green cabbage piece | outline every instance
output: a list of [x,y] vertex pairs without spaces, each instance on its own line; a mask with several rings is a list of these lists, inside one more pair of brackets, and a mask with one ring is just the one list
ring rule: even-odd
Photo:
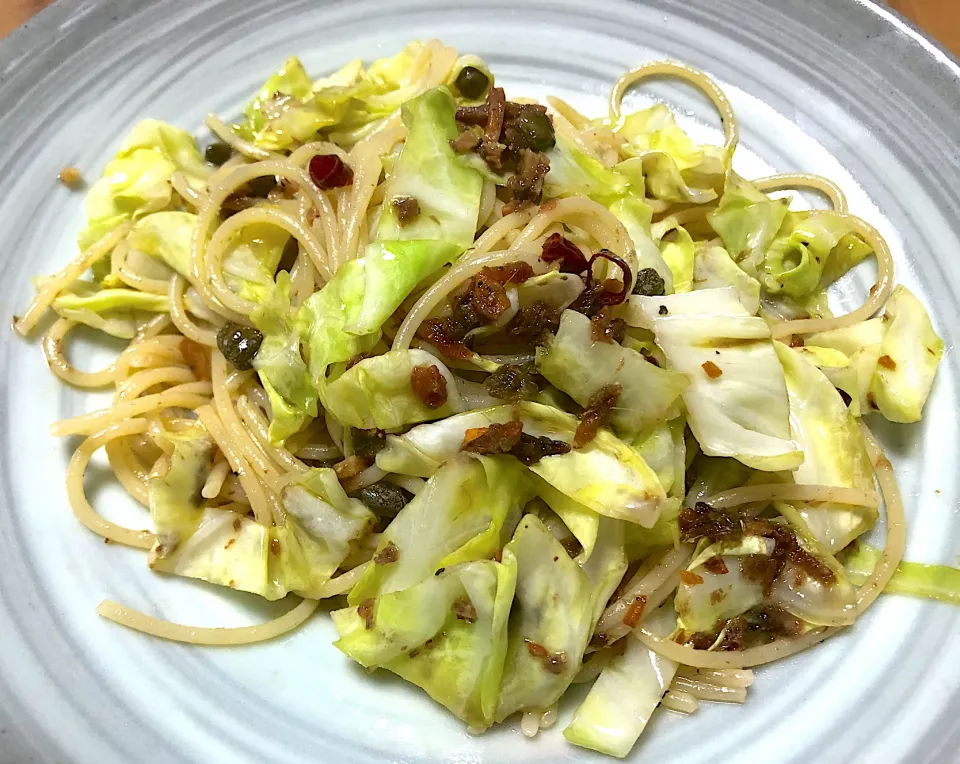
[[[768,556],[772,553],[774,545],[771,540],[756,536],[745,536],[737,540],[706,545],[700,544],[687,569],[703,579],[702,583],[680,583],[675,596],[675,607],[680,628],[689,633],[703,632],[716,633],[728,619],[735,617],[762,603],[764,599],[763,585],[749,580],[741,572],[740,557],[760,554]],[[727,573],[715,573],[703,567],[704,562],[715,556],[721,557],[727,569]]]
[[720,237],[727,252],[750,277],[757,278],[767,250],[783,224],[789,205],[789,199],[771,199],[731,171],[727,176],[724,191],[717,209],[710,212],[707,217],[710,224]]
[[748,313],[755,315],[760,311],[760,283],[738,266],[723,247],[713,243],[701,243],[697,246],[694,257],[693,289],[698,290],[719,288],[730,286],[736,288],[741,303]]
[[871,409],[868,395],[880,355],[886,326],[882,319],[876,318],[861,322],[851,326],[808,335],[804,339],[804,347],[797,349],[819,367],[834,386],[848,394],[851,400],[849,408],[853,415],[859,417]]
[[[671,281],[674,293],[690,292],[693,287],[695,263],[695,247],[692,237],[682,226],[676,225],[672,217],[653,226],[652,232],[655,240],[658,240],[662,258],[671,272]],[[671,231],[675,234],[669,239],[665,238]]]
[[[572,744],[620,758],[628,755],[639,738],[679,669],[679,664],[648,649],[632,633],[627,636],[625,651],[613,659],[603,670],[563,733],[564,737]],[[647,625],[672,618],[669,608],[661,608],[644,620]]]
[[[476,231],[483,180],[477,172],[464,164],[448,143],[458,135],[455,117],[456,103],[446,88],[436,88],[403,105],[403,117],[409,131],[401,153],[385,186],[385,204],[379,220],[377,235],[378,240],[426,240],[443,241],[459,246],[462,251],[472,245]],[[395,207],[389,202],[403,197],[413,197],[419,202],[420,214],[405,225],[399,224]]]
[[[459,392],[456,379],[442,362],[425,350],[413,349],[389,352],[360,361],[339,377],[322,388],[324,408],[343,425],[365,429],[393,430],[407,425],[450,416],[464,410],[464,404]],[[447,400],[438,408],[429,408],[412,389],[411,376],[415,366],[435,366],[440,372],[446,384]]]
[[[606,206],[618,203],[631,189],[631,181],[616,169],[608,167],[601,161],[577,148],[570,140],[562,135],[557,135],[556,145],[547,152],[550,162],[550,171],[544,179],[543,193],[545,198],[561,198],[577,195],[584,195]],[[638,188],[643,189],[642,180]]]
[[[607,430],[601,429],[593,440],[583,448],[543,459],[529,468],[555,489],[585,507],[607,517],[622,519],[648,527],[655,523],[666,500],[666,494],[655,473],[635,451]],[[386,447],[378,453],[376,464],[386,471],[425,477],[432,475],[442,463],[455,457],[460,449],[467,430],[507,422],[519,414],[525,433],[570,443],[579,424],[574,417],[550,406],[528,401],[514,406],[506,405],[460,414],[438,422],[421,425],[400,436],[388,435]]]
[[86,249],[124,222],[167,208],[173,200],[173,191],[169,180],[174,172],[183,172],[189,184],[200,190],[204,187],[212,169],[204,163],[193,137],[185,131],[156,120],[145,120],[134,127],[120,148],[114,160],[107,164],[102,178],[91,187],[86,199],[87,227],[79,234],[79,246]]
[[[874,491],[873,470],[859,426],[830,381],[807,358],[783,344],[775,343],[776,351],[784,370],[790,406],[790,419],[793,436],[800,444],[806,458],[792,475],[797,484],[826,485]],[[835,552],[847,546],[853,539],[873,527],[878,517],[876,509],[824,502],[798,504],[798,511],[814,537],[830,552]]]
[[562,315],[558,331],[545,346],[537,349],[536,364],[539,372],[551,383],[568,394],[581,405],[586,406],[591,396],[608,384],[621,384],[621,394],[609,420],[621,434],[634,434],[645,427],[670,418],[676,414],[676,401],[690,382],[678,373],[657,367],[647,361],[640,353],[612,342],[593,341],[593,324],[588,317],[567,309]]
[[[332,616],[340,637],[334,644],[347,655],[366,667],[382,667],[421,687],[433,698],[474,728],[485,729],[493,723],[502,676],[507,640],[507,624],[516,581],[517,563],[510,551],[504,550],[502,564],[487,560],[458,564],[407,589],[384,594],[375,601],[371,629],[355,607],[335,611]],[[466,618],[456,615],[472,607]]]
[[481,457],[476,459],[463,455],[447,463],[401,511],[380,536],[378,553],[391,543],[397,548],[400,557],[394,563],[371,566],[350,592],[348,600],[352,606],[370,598],[406,589],[432,576],[436,571],[459,563],[488,558],[505,545],[519,517],[521,509],[533,495],[533,487],[522,464],[507,457]]
[[274,290],[274,277],[290,236],[286,230],[271,224],[265,223],[245,226],[232,241],[222,260],[222,267],[228,287],[245,299],[261,303],[269,300]]
[[936,372],[944,351],[944,342],[937,334],[922,303],[902,285],[897,285],[887,303],[883,320],[887,327],[882,344],[880,360],[871,382],[870,393],[876,408],[890,421],[904,423],[920,421],[924,405],[931,390]]
[[267,300],[258,306],[250,318],[263,335],[263,341],[252,363],[271,402],[269,436],[271,443],[279,444],[300,430],[318,414],[318,396],[300,351],[300,334],[295,323],[290,301],[291,282],[288,272],[281,271]]
[[171,269],[188,279],[192,277],[192,243],[198,220],[197,215],[180,211],[161,211],[147,215],[138,221],[126,239],[130,247],[158,259]]
[[[733,458],[713,457],[700,453],[695,458],[688,469],[688,473],[692,478],[691,486],[687,493],[684,505],[690,508],[700,501],[706,501],[718,493],[745,485],[756,472]],[[764,483],[768,479],[764,475]]]
[[369,532],[377,518],[357,500],[346,497],[333,470],[311,470],[283,491],[282,502],[287,514],[283,525],[271,528],[233,512],[203,507],[200,492],[212,463],[213,441],[199,424],[187,430],[163,435],[173,448],[164,469],[150,479],[148,486],[149,505],[157,536],[149,558],[150,568],[258,594],[271,601],[282,598],[291,591],[306,597],[316,597],[350,551],[353,542]]
[[57,297],[52,306],[61,317],[90,326],[112,336],[125,339],[132,339],[142,325],[155,313],[168,311],[168,303],[165,295],[157,295],[124,288],[111,288],[103,289],[84,281],[77,281]]
[[[944,565],[935,565],[907,562],[899,562],[893,576],[883,591],[937,600],[960,605],[960,569]],[[851,581],[859,586],[865,582],[881,559],[882,551],[859,541],[844,558],[844,567]]]
[[660,249],[651,237],[651,221],[652,211],[650,206],[634,195],[629,194],[610,206],[610,210],[626,228],[634,245],[637,258],[637,269],[653,268],[665,280],[665,294],[674,293],[673,280],[673,273],[670,266],[665,261]]
[[314,386],[319,389],[325,384],[327,368],[333,364],[348,361],[359,354],[367,352],[375,346],[380,336],[379,331],[364,335],[357,335],[344,331],[349,307],[362,301],[364,284],[362,260],[347,262],[324,287],[310,296],[296,311],[294,322],[305,347],[309,373]]
[[279,70],[268,79],[244,111],[245,120],[233,128],[241,137],[264,149],[274,151],[290,149],[313,138],[319,130],[336,124],[342,119],[350,103],[351,89],[345,85],[327,87],[322,95],[314,94],[312,83],[298,58],[291,56]]
[[847,220],[831,212],[791,212],[786,217],[777,238],[771,243],[765,255],[760,277],[766,290],[773,294],[782,293],[796,299],[803,299],[821,291],[872,252],[872,248],[853,232]]
[[[499,722],[520,710],[545,709],[555,703],[566,690],[579,669],[584,651],[603,608],[626,569],[626,559],[623,553],[623,529],[619,522],[605,519],[593,553],[583,567],[569,557],[561,544],[536,516],[528,514],[524,516],[512,540],[505,550],[511,550],[517,561],[516,594],[509,625],[509,636],[501,691],[495,717]],[[540,645],[550,657],[533,655],[530,644]],[[551,658],[555,661],[548,671],[547,663]]]
[[680,416],[670,421],[655,424],[638,433],[632,444],[633,449],[640,455],[655,472],[663,488],[669,496],[683,498],[685,487],[685,460],[686,446],[684,436],[686,425],[685,417]]
[[538,477],[534,479],[538,496],[542,499],[559,518],[581,545],[583,559],[589,559],[596,544],[601,520],[601,515],[575,501]]
[[[639,299],[646,318],[653,325],[657,341],[672,368],[686,375],[692,383],[682,395],[688,411],[688,422],[703,452],[712,456],[731,456],[756,469],[774,471],[795,469],[803,461],[803,454],[791,439],[786,386],[783,372],[774,349],[769,329],[763,319],[749,315],[740,303],[735,289],[724,289],[695,291],[687,294]],[[716,366],[722,375],[712,379],[705,368],[708,363]],[[661,305],[667,312],[661,316]]]
[[647,109],[624,116],[614,127],[616,132],[627,139],[623,149],[634,157],[619,164],[617,168],[629,176],[644,178],[647,195],[666,201],[679,202],[705,203],[717,198],[715,188],[721,184],[729,159],[728,152],[716,146],[697,146],[677,124],[673,115],[666,106],[659,104]]

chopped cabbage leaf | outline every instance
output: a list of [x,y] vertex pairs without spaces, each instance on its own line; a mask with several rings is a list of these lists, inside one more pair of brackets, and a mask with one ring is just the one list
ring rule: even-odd
[[[775,343],[777,355],[784,369],[790,407],[790,419],[793,436],[800,444],[806,458],[792,475],[797,484],[826,485],[867,490],[874,490],[873,470],[859,426],[830,381],[807,358],[781,343]],[[856,537],[873,527],[878,517],[877,509],[825,502],[797,504],[798,511],[814,537],[831,553],[846,547]]]
[[676,413],[675,402],[690,383],[682,374],[653,366],[640,353],[613,342],[594,341],[592,321],[583,314],[567,309],[562,315],[558,332],[545,346],[537,350],[536,365],[541,374],[549,381],[584,406],[597,391],[608,384],[620,384],[621,393],[610,419],[614,427],[623,434],[633,434],[645,427],[670,418]]
[[755,316],[760,310],[760,283],[739,267],[723,247],[710,243],[702,243],[697,246],[694,258],[693,289],[698,290],[719,288],[730,286],[736,288],[741,303],[748,313]]
[[[563,733],[564,737],[572,744],[623,759],[629,754],[670,685],[680,665],[650,650],[631,634],[627,636],[625,650],[605,667]],[[649,622],[662,619],[661,611],[670,619],[669,608],[661,608],[645,620]]]
[[507,542],[519,517],[521,509],[534,494],[532,484],[520,462],[506,457],[470,457],[464,454],[446,464],[400,512],[381,535],[378,546],[378,553],[391,544],[398,550],[397,562],[371,566],[350,593],[348,600],[354,606],[369,598],[409,588],[433,575],[437,570],[463,562],[489,558]]
[[294,321],[290,303],[290,279],[287,271],[281,271],[267,300],[259,306],[252,316],[253,322],[263,334],[263,340],[253,363],[271,403],[271,416],[269,434],[271,443],[277,444],[299,431],[312,419],[316,417],[318,396],[300,352],[300,334]]
[[515,600],[511,614],[502,688],[496,712],[498,722],[521,710],[544,709],[555,703],[567,688],[578,670],[588,641],[601,611],[626,568],[621,525],[607,519],[602,539],[584,568],[568,556],[562,545],[535,515],[524,515],[513,539],[507,547],[517,559],[517,576]]
[[189,280],[192,276],[192,243],[198,220],[197,215],[180,211],[162,211],[146,215],[137,222],[126,240],[130,247],[158,259],[171,269]]
[[507,641],[507,622],[516,582],[516,561],[508,550],[504,550],[502,563],[486,560],[459,564],[404,590],[384,594],[371,603],[373,612],[370,628],[356,606],[332,613],[340,637],[335,645],[350,657],[367,667],[380,666],[423,688],[429,695],[471,726],[484,730],[493,723],[501,681]]
[[169,180],[174,172],[181,171],[190,184],[199,190],[204,187],[211,170],[203,161],[193,137],[185,131],[156,120],[145,120],[134,127],[122,145],[114,160],[107,164],[102,177],[91,188],[86,198],[87,226],[79,236],[79,247],[86,249],[124,222],[167,208],[173,200],[173,190]]
[[[944,565],[913,563],[904,561],[899,563],[893,576],[883,591],[937,600],[960,605],[960,569]],[[859,541],[844,559],[844,567],[851,581],[858,586],[865,582],[881,559],[882,551]]]
[[88,282],[77,281],[59,295],[53,303],[53,308],[61,317],[90,326],[114,337],[132,339],[143,324],[156,313],[168,311],[167,297],[125,288],[112,288],[102,289]]
[[[326,384],[321,390],[325,409],[343,425],[366,429],[377,429],[391,430],[428,420],[445,418],[464,410],[464,404],[459,392],[456,379],[442,362],[425,350],[411,349],[400,351],[392,351],[360,361],[335,380]],[[413,369],[418,366],[436,367],[444,380],[447,394],[446,401],[438,408],[429,408],[413,390],[411,380]]]
[[767,250],[777,235],[785,218],[789,205],[789,199],[771,199],[757,189],[750,183],[731,171],[726,177],[724,193],[716,210],[711,211],[706,218],[720,237],[727,252],[745,273],[754,278],[758,277]]
[[[664,352],[671,367],[687,376],[692,383],[682,395],[688,411],[688,422],[703,452],[712,456],[731,456],[756,469],[774,471],[795,469],[802,462],[803,454],[790,438],[789,413],[784,375],[772,343],[769,329],[763,320],[749,315],[741,305],[734,289],[706,290],[657,298],[641,297],[640,303],[648,321],[653,325],[657,343]],[[715,312],[717,304],[725,304],[726,310]],[[661,315],[661,305],[667,312]]]
[[923,407],[931,390],[936,372],[944,351],[944,342],[937,334],[922,303],[902,285],[897,285],[887,303],[883,319],[887,327],[882,344],[880,358],[870,386],[870,394],[877,409],[890,421],[903,423],[916,422],[921,419]]
[[230,511],[202,507],[200,491],[211,466],[213,441],[199,424],[189,429],[162,435],[172,446],[171,453],[163,458],[148,483],[149,506],[158,537],[148,559],[153,570],[194,578],[257,594],[273,601],[293,592],[306,597],[320,597],[322,588],[350,552],[351,544],[369,532],[377,518],[357,500],[346,497],[333,470],[311,470],[285,489],[281,500],[287,513],[283,525],[271,528]]

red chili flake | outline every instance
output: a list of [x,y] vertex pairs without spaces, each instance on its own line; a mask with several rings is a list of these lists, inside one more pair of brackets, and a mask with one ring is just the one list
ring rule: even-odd
[[309,175],[316,186],[322,190],[343,187],[353,185],[354,171],[335,154],[321,154],[313,157],[309,164]]
[[710,572],[717,575],[724,575],[729,572],[728,568],[721,556],[713,556],[704,563],[704,567]]
[[271,540],[269,545],[270,551],[274,556],[279,556],[281,552],[281,545],[279,540],[275,538]]
[[878,360],[878,364],[883,367],[890,370],[896,370],[897,366],[896,362],[888,355],[882,355]]
[[360,618],[364,620],[366,630],[372,629],[374,624],[374,599],[371,598],[364,601],[357,607],[357,612]]
[[558,233],[554,233],[546,239],[542,247],[541,259],[546,262],[560,261],[560,270],[565,273],[580,274],[587,270],[588,262],[578,246]]
[[531,656],[538,658],[546,658],[549,654],[546,648],[540,644],[527,639],[525,639],[528,651]]
[[478,616],[478,611],[471,601],[468,596],[462,596],[452,603],[451,609],[456,618],[464,621],[468,623],[474,623]]
[[229,549],[235,544],[236,540],[235,538],[230,538],[227,542],[224,547],[224,551]]
[[411,383],[413,391],[422,402],[429,408],[435,410],[446,404],[448,395],[446,380],[436,365],[418,365],[411,372]]
[[640,620],[647,602],[647,597],[644,595],[640,595],[634,599],[621,621],[627,626],[632,629],[636,627]]
[[716,364],[711,361],[707,361],[702,364],[702,368],[709,378],[716,379],[722,375],[722,371]]
[[393,563],[399,560],[400,554],[398,548],[391,540],[384,548],[374,555],[373,560],[376,565],[381,565]]
[[682,583],[692,586],[702,584],[704,583],[704,579],[699,575],[687,570],[683,570],[679,572],[679,577]]

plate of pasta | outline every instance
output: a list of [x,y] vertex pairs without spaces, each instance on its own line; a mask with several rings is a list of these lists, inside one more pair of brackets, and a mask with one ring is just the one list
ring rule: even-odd
[[[960,594],[956,412],[960,207],[956,145],[958,65],[889,12],[865,2],[778,10],[755,2],[602,2],[589,10],[562,0],[523,7],[368,3],[95,3],[86,11],[56,6],[0,47],[9,62],[0,157],[12,187],[0,204],[6,246],[3,299],[14,320],[4,338],[1,537],[7,569],[0,579],[0,746],[16,761],[364,761],[428,762],[772,759],[776,761],[945,761],[956,755]],[[12,67],[44,39],[48,52]]]

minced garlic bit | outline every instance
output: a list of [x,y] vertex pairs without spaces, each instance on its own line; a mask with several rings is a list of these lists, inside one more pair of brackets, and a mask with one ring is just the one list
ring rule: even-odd
[[75,167],[65,167],[58,175],[58,180],[69,189],[76,190],[83,186],[84,182],[79,170]]

